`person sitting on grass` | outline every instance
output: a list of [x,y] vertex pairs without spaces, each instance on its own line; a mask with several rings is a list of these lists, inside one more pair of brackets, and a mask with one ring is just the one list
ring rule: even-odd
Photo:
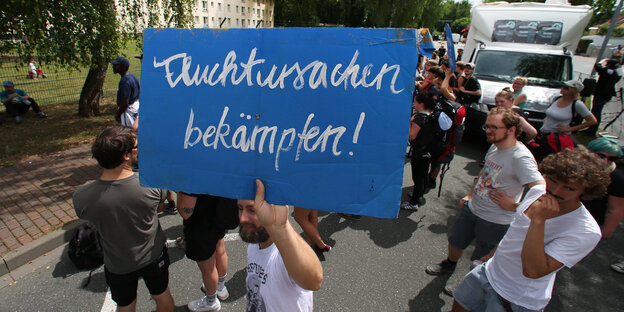
[[14,117],[17,124],[21,123],[22,119],[21,115],[25,114],[31,107],[38,117],[43,118],[49,117],[48,115],[42,112],[35,100],[31,97],[22,89],[16,89],[14,83],[11,81],[4,81],[3,84],[5,91],[0,92],[0,100],[5,105],[6,111],[8,114]]

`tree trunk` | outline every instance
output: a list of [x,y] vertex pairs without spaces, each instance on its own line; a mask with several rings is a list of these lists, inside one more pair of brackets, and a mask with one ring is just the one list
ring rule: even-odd
[[79,115],[83,117],[93,117],[100,114],[100,95],[103,88],[103,84],[105,80],[108,63],[93,65],[89,70],[88,74],[82,89],[79,101]]
[[391,28],[392,26],[393,20],[396,13],[396,3],[395,1],[391,1],[391,6],[392,4],[391,11],[391,15],[390,15],[388,27]]

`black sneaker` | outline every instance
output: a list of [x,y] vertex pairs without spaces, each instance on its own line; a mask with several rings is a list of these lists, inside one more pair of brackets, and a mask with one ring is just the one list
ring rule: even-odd
[[435,189],[436,187],[436,179],[431,179],[433,178],[429,177],[428,180],[427,188],[430,189]]
[[428,265],[425,271],[427,274],[434,275],[439,275],[448,274],[454,272],[456,265],[456,263],[452,263],[446,259],[445,260],[438,264]]
[[424,197],[420,197],[417,201],[418,206],[421,207],[425,205],[426,203],[426,199]]
[[44,119],[42,118],[47,118],[48,116],[47,114],[43,112],[40,112],[36,114],[37,116],[38,117]]
[[176,202],[170,201],[169,200],[168,204],[164,206],[163,212],[173,215],[177,214],[177,211],[175,203]]

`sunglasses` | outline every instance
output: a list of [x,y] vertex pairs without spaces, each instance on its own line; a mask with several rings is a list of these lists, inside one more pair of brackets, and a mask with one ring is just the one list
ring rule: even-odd
[[607,155],[603,153],[597,152],[594,154],[597,154],[600,158],[605,159],[607,159],[609,161],[614,162],[618,160],[620,158],[616,156],[608,155]]

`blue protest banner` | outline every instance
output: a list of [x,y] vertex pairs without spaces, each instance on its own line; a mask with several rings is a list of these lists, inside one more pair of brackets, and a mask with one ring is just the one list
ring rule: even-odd
[[454,73],[455,70],[456,62],[456,58],[454,45],[453,40],[452,31],[450,27],[447,22],[447,24],[445,24],[445,33],[447,44],[447,51],[448,55],[449,67]]
[[432,54],[436,49],[433,40],[432,36],[427,28],[423,28],[418,30],[417,38],[418,50],[420,54],[428,58],[432,58]]
[[267,201],[277,204],[290,204],[312,209],[394,218],[398,212],[417,58],[415,30],[385,29],[304,28],[300,29],[147,29],[144,34],[144,58],[141,75],[142,88],[139,132],[140,176],[142,184],[174,190],[243,199],[254,199],[256,178],[262,179],[267,187]]

